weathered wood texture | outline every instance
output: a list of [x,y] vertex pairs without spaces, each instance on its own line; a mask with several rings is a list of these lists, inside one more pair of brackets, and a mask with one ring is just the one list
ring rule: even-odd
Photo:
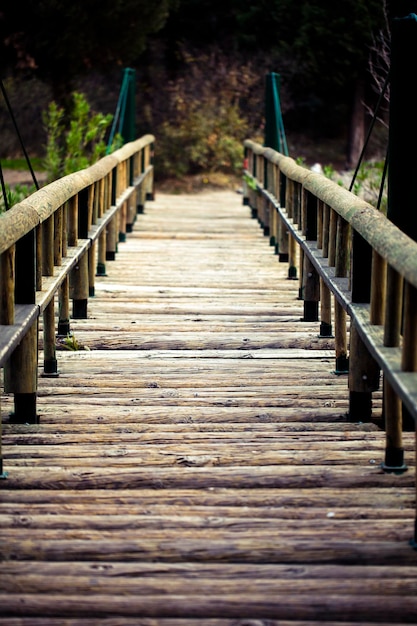
[[[10,397],[2,394],[4,468],[9,478],[0,482],[0,626],[283,626],[399,624],[417,623],[417,554],[407,543],[413,532],[415,495],[412,469],[401,476],[381,472],[386,437],[376,423],[349,423],[347,377],[334,375],[334,339],[319,337],[319,323],[303,322],[303,303],[298,300],[298,283],[287,279],[287,267],[279,261],[239,195],[227,191],[193,196],[158,195],[138,219],[126,242],[119,243],[116,261],[107,264],[107,276],[98,277],[87,320],[70,320],[77,342],[90,349],[76,352],[58,350],[59,378],[39,377],[39,425],[9,425]],[[413,465],[414,436],[404,433],[407,463]],[[374,416],[381,412],[381,391],[374,394]]]

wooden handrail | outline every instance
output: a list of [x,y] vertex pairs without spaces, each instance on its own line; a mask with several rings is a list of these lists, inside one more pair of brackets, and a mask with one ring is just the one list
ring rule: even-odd
[[[289,278],[300,278],[300,295],[304,301],[304,320],[321,322],[327,337],[332,334],[331,312],[328,303],[329,291],[334,297],[336,373],[349,373],[349,419],[362,421],[371,419],[372,393],[378,389],[381,370],[384,382],[384,412],[387,440],[383,469],[389,473],[406,471],[402,441],[402,427],[415,428],[417,414],[417,244],[372,206],[322,175],[299,165],[291,158],[247,139],[244,144],[245,150],[244,188],[246,202],[274,243],[281,241],[284,230],[288,240],[284,247],[289,251],[295,243],[300,249],[301,263],[294,269],[296,254],[289,255]],[[350,342],[347,336],[346,314],[350,317]],[[320,289],[312,288],[319,283]]]
[[[417,244],[397,227],[387,220],[383,214],[366,202],[334,182],[320,174],[299,165],[291,158],[276,152],[269,148],[265,148],[250,140],[246,140],[244,146],[249,150],[277,166],[280,172],[289,179],[300,184],[317,198],[334,209],[344,219],[351,224],[354,229],[364,237],[375,251],[379,253],[381,257],[389,261],[391,266],[411,284],[417,288],[417,267],[416,256]],[[251,171],[246,173],[252,175]]]
[[115,259],[117,245],[131,229],[137,213],[142,212],[145,201],[153,196],[153,135],[147,135],[126,145],[84,170],[68,175],[45,186],[0,216],[0,367],[4,368],[5,391],[14,394],[14,422],[37,422],[36,403],[38,355],[38,318],[43,315],[44,375],[58,376],[55,348],[56,336],[54,305],[57,294],[59,301],[58,335],[67,335],[70,331],[69,300],[73,302],[73,318],[86,318],[88,297],[94,294],[94,276],[105,274],[105,261]]
[[15,205],[8,211],[1,216],[0,242],[0,255],[4,252],[31,230],[35,228],[49,217],[68,200],[84,189],[103,179],[119,165],[143,151],[147,147],[154,143],[154,138],[151,134],[145,136],[124,146],[86,169],[70,174],[47,185]]

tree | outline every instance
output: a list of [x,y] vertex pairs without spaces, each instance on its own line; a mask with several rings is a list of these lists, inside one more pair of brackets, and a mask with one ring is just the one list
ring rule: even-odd
[[72,81],[84,71],[118,65],[130,65],[145,48],[148,35],[160,29],[165,22],[172,0],[86,0],[73,2],[66,0],[20,0],[3,0],[0,10],[0,49],[4,72],[6,65],[32,72],[52,86],[54,98],[63,104],[72,91]]
[[368,72],[370,48],[384,21],[383,7],[380,0],[316,0],[260,0],[253,2],[242,0],[181,0],[176,10],[172,12],[160,37],[170,40],[171,57],[175,56],[175,42],[194,47],[206,46],[215,42],[230,54],[261,55],[270,62],[269,69],[280,73],[283,90],[292,96],[291,110],[285,111],[286,124],[315,128],[318,135],[340,133],[340,127],[349,128],[348,162],[356,161],[363,140],[366,108],[363,102],[374,96],[370,87],[371,79]]

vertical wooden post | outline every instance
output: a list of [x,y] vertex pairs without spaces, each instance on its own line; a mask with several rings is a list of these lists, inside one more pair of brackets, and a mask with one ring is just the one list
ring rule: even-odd
[[320,286],[319,275],[314,266],[306,254],[304,256],[303,281],[304,316],[302,321],[311,322],[318,321],[318,312],[320,296]]
[[59,292],[59,311],[58,332],[58,336],[65,337],[70,334],[70,324],[69,295],[69,279],[67,275],[63,281],[60,287]]
[[372,251],[372,248],[358,232],[354,230],[352,234],[352,258],[351,283],[352,301],[358,303],[369,303],[371,294]]
[[121,208],[119,212],[119,228],[118,241],[120,242],[124,242],[126,241],[127,223],[127,202],[123,202]]
[[35,276],[36,290],[39,291],[42,289],[43,263],[43,225],[41,224],[36,228],[35,241],[35,255],[36,259],[35,268]]
[[350,257],[349,244],[349,233],[350,229],[349,225],[339,214],[337,217],[336,239],[335,262],[335,277],[346,277],[348,274],[348,270]]
[[[404,450],[402,441],[403,419],[401,403],[388,381],[385,381],[384,388],[384,408],[386,435],[386,440],[385,461],[382,465],[383,469],[388,472],[402,471],[405,469],[404,460]],[[400,344],[401,322],[402,324],[403,281],[402,277],[390,266],[387,267],[387,294],[384,327],[384,345],[388,347],[396,347]]]
[[334,210],[330,210],[329,227],[328,250],[328,259],[329,267],[335,267],[336,259],[336,242],[337,220],[337,214]]
[[290,234],[288,237],[288,260],[289,264],[288,273],[288,279],[293,280],[297,280],[297,250],[298,246],[294,238]]
[[54,269],[54,219],[51,215],[42,225],[42,276],[52,276]]
[[[14,393],[14,413],[10,420],[20,423],[38,423],[38,418],[36,404],[38,357],[38,322],[36,321],[32,326],[13,353],[4,369],[5,389],[8,393]],[[36,233],[33,229],[16,243],[15,264],[15,304],[34,304],[36,300],[36,260],[37,256]]]
[[2,429],[1,408],[1,396],[0,399],[0,480],[3,479],[7,478],[7,472],[5,472],[3,466],[2,445]]
[[305,256],[303,248],[299,245],[299,266],[300,270],[299,275],[299,299],[303,301],[303,286],[304,282],[303,278],[304,272],[304,256]]
[[14,295],[15,273],[15,245],[12,246],[0,256],[0,324],[5,325],[14,324],[15,308]]
[[[320,294],[320,287],[319,276],[314,266],[306,254],[304,255],[303,278],[304,321],[318,321],[318,317]],[[303,200],[303,231],[307,240],[313,241],[317,241],[317,199],[309,192],[304,189]]]
[[[154,189],[154,171],[152,168],[146,179],[146,192],[145,199],[148,201],[153,201],[155,196]],[[148,156],[146,166],[153,165],[154,155],[154,144],[145,147],[146,152]]]
[[36,321],[31,327],[22,340],[18,347],[14,350],[4,371],[4,385],[6,393],[13,393],[15,409],[9,420],[14,423],[39,423],[39,418],[36,409],[37,374],[38,352],[38,322]]
[[[272,201],[271,200],[270,215],[270,238],[269,240],[270,246],[274,248],[274,251],[277,255],[279,252],[278,248],[279,218],[278,213]],[[268,174],[267,178],[268,184],[268,190],[274,197],[279,199],[279,186],[278,182],[279,178],[279,174],[275,165],[269,161],[267,161]]]
[[335,337],[335,355],[336,359],[335,374],[340,375],[347,374],[349,370],[349,365],[347,353],[347,323],[346,325],[347,317],[346,312],[336,298],[334,300],[334,315]]
[[367,348],[361,338],[354,322],[352,320],[350,331],[349,379],[349,419],[356,421],[370,421],[372,414],[372,392],[376,391],[379,387],[380,370],[377,363],[370,354]]
[[98,245],[97,265],[96,272],[96,276],[106,276],[106,229],[103,229],[99,236]]
[[382,469],[387,472],[400,472],[404,471],[408,468],[404,463],[404,453],[402,433],[402,404],[400,399],[386,378],[384,380],[384,408],[387,419],[385,428],[386,438],[385,460],[382,464]]
[[118,215],[116,214],[110,221],[107,226],[106,239],[106,260],[111,261],[115,260],[117,251],[117,221]]
[[55,334],[55,311],[54,300],[53,297],[43,312],[43,326],[44,348],[44,376],[58,376],[58,368],[56,355]]
[[[350,333],[349,378],[349,416],[351,420],[370,421],[372,416],[372,393],[379,388],[380,368],[360,337],[354,322],[352,322]],[[352,236],[352,253],[351,284],[352,302],[370,304],[371,294],[372,249],[362,236],[354,230]]]
[[127,219],[126,224],[126,232],[129,233],[133,232],[133,227],[136,220],[136,189],[131,195],[128,201]]
[[[289,217],[293,219],[294,223],[297,223],[298,215],[299,194],[298,192],[299,186],[296,186],[295,182],[289,179],[286,179],[285,192],[285,205]],[[297,257],[298,247],[294,238],[289,233],[288,238],[288,261],[289,265],[288,270],[288,279],[293,280],[297,280],[297,270],[298,266]]]
[[402,371],[413,372],[417,371],[417,289],[407,282],[405,282],[404,291],[404,308],[403,331],[402,364],[401,362]]
[[386,279],[387,265],[385,260],[377,253],[373,250],[372,265],[371,292],[370,315],[370,323],[376,325],[383,325],[385,314],[386,288]]
[[87,319],[87,310],[89,291],[88,253],[84,253],[81,257],[76,265],[71,272],[70,277],[70,297],[73,301],[73,312],[72,317],[75,319]]
[[[145,198],[146,193],[145,188],[145,183],[143,182],[137,187],[137,214],[144,214]],[[253,213],[254,201],[254,194],[253,190],[249,188],[247,191],[247,205],[251,207],[251,214],[252,218],[254,217]]]
[[287,229],[283,221],[278,218],[278,255],[280,263],[284,263],[288,262],[289,258],[289,238]]
[[96,265],[96,252],[97,246],[95,241],[93,241],[88,251],[88,271],[89,277],[88,282],[89,288],[88,293],[89,291],[89,297],[95,297],[95,287]]
[[78,241],[78,196],[75,196],[70,199],[68,203],[67,224],[67,242],[68,246],[76,246]]
[[62,208],[62,257],[66,257],[68,252],[68,225],[69,219],[68,215],[69,211],[69,204],[67,201]]
[[53,259],[54,266],[61,266],[62,262],[63,250],[63,207],[60,207],[55,211],[54,216],[54,223],[53,227],[54,233],[54,261]]
[[320,278],[320,334],[320,338],[329,338],[333,337],[332,324],[332,305],[331,292],[322,278]]
[[330,209],[327,204],[323,204],[322,215],[322,253],[324,258],[329,258],[329,239],[330,217]]
[[[14,322],[15,309],[14,308],[14,290],[15,268],[15,247],[14,245],[6,251],[0,255],[0,325],[8,325]],[[3,471],[3,461],[1,447],[2,423],[0,411],[0,478],[6,478],[7,474]]]

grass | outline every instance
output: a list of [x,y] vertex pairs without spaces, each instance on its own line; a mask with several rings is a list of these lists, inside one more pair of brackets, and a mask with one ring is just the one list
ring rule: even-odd
[[[25,158],[1,158],[1,164],[3,169],[20,170],[24,171],[28,169],[28,165]],[[42,171],[44,169],[43,162],[43,158],[39,157],[35,157],[30,159],[31,164],[33,169]]]

